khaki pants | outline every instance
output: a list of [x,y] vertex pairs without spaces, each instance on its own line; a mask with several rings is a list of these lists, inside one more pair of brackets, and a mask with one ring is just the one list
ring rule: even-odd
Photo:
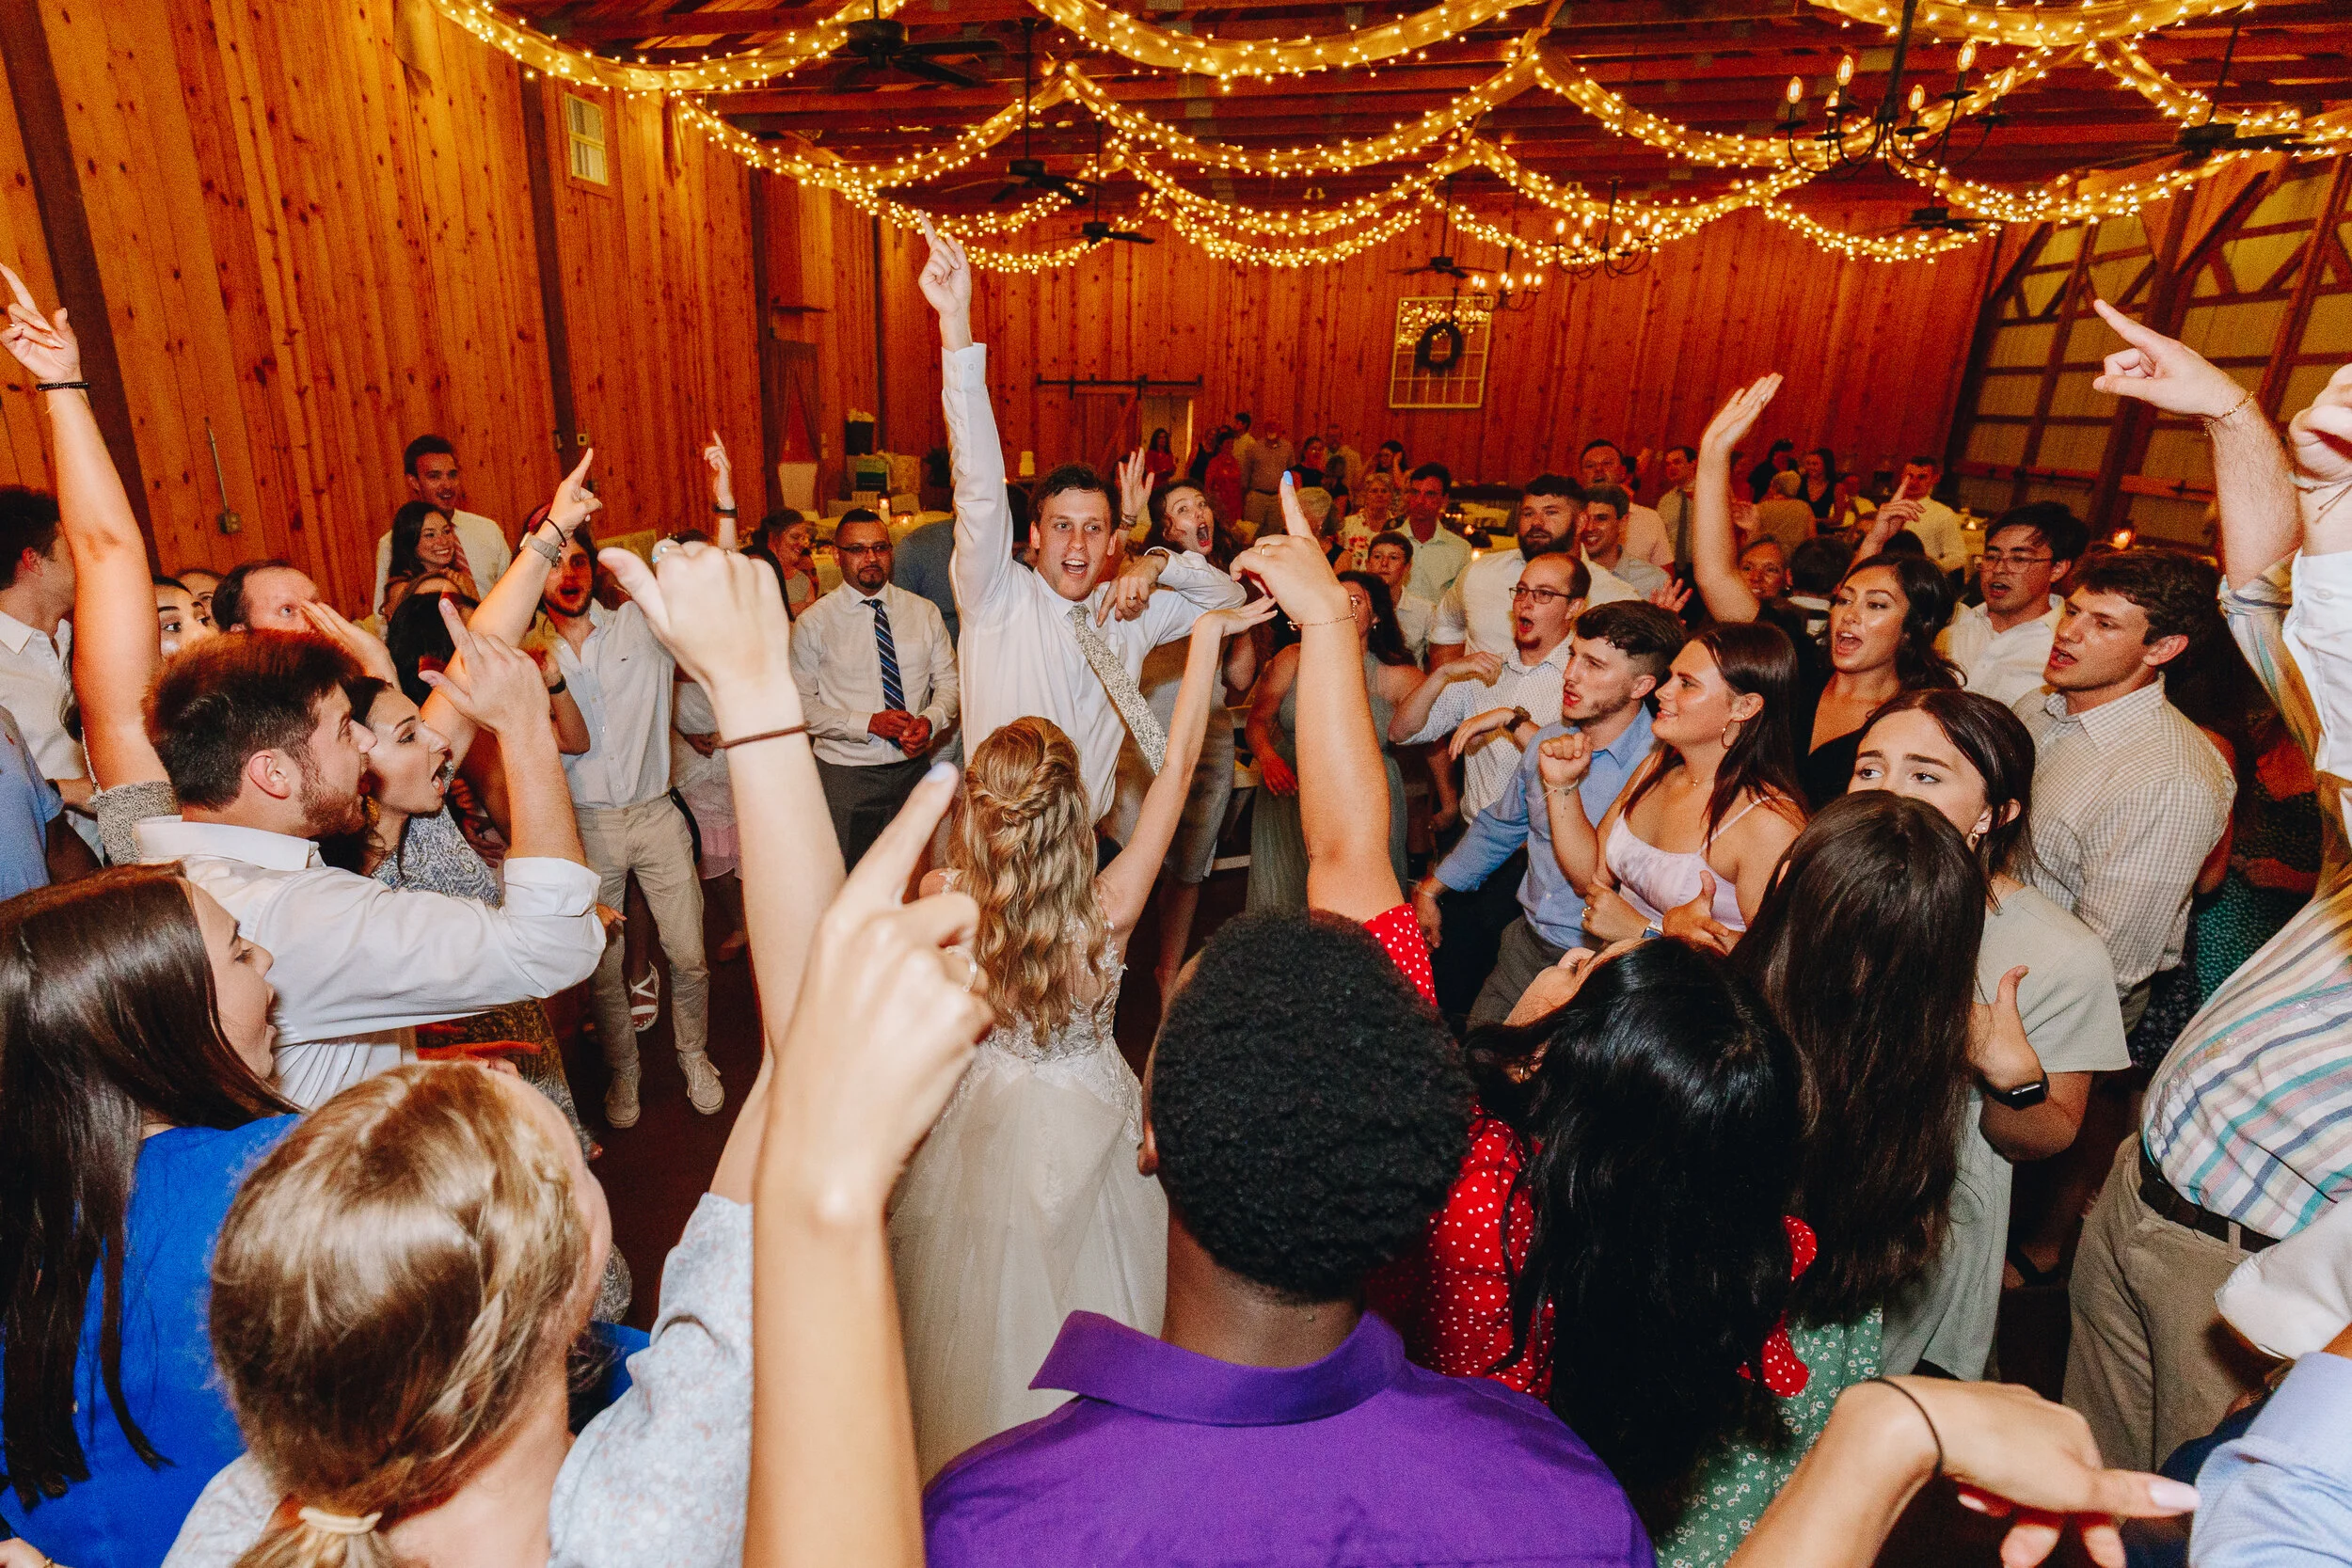
[[2153,1471],[2183,1442],[2208,1434],[2238,1395],[2259,1386],[2264,1360],[2238,1341],[2215,1309],[2215,1293],[2247,1254],[2238,1247],[2165,1219],[2140,1198],[2139,1139],[2137,1132],[2124,1141],[2086,1225],[2070,1283],[2072,1335],[2064,1385],[2065,1402],[2086,1417],[2107,1465]]
[[1539,935],[1523,915],[1503,930],[1495,965],[1469,1013],[1470,1023],[1504,1022],[1533,981],[1546,969],[1557,964],[1566,950],[1554,946]]
[[1274,492],[1251,490],[1245,495],[1243,511],[1244,518],[1261,531],[1271,530],[1278,532],[1281,531],[1282,521],[1278,494]]
[[[577,808],[580,832],[588,862],[600,875],[599,901],[617,910],[625,906],[627,878],[634,872],[643,890],[669,965],[674,1043],[681,1055],[701,1054],[707,1047],[708,973],[704,945],[703,895],[684,815],[664,796],[626,808]],[[620,1072],[636,1069],[638,1052],[624,966],[624,939],[617,928],[610,936],[593,980],[598,1036],[608,1066]]]

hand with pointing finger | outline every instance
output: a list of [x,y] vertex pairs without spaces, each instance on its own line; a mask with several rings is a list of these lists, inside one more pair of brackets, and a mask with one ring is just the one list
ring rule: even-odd
[[452,595],[442,595],[437,607],[454,647],[453,665],[462,658],[467,675],[462,686],[444,671],[422,670],[421,678],[446,697],[463,717],[504,739],[531,733],[548,735],[548,696],[537,661],[503,640],[485,633],[476,634],[467,626]]
[[61,305],[52,316],[43,316],[32,293],[17,272],[0,265],[14,299],[8,309],[8,325],[0,330],[0,341],[37,382],[64,382],[83,379],[78,341],[69,323],[68,312]]
[[2092,382],[2096,390],[2143,401],[2167,412],[2210,420],[2230,413],[2245,401],[2246,388],[2184,344],[2147,328],[2101,300],[2093,299],[2094,310],[2128,345],[2105,356],[2103,373]]

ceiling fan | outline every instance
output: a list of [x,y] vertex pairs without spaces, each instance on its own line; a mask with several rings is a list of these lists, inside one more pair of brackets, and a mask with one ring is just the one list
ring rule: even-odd
[[1990,220],[1954,214],[1947,206],[1939,203],[1912,210],[1908,219],[1896,231],[1972,233],[1989,224]]
[[1458,264],[1447,250],[1447,242],[1450,235],[1450,199],[1451,175],[1446,180],[1446,204],[1442,220],[1438,253],[1433,255],[1421,266],[1397,270],[1398,276],[1411,276],[1422,274],[1438,274],[1459,280],[1470,280],[1473,276],[1470,270]]
[[847,39],[838,52],[854,57],[851,63],[834,76],[829,90],[839,92],[865,87],[879,73],[893,69],[928,81],[953,87],[978,87],[986,86],[984,79],[942,62],[946,58],[998,53],[1003,46],[992,39],[954,39],[910,44],[904,24],[880,16],[879,0],[874,0],[874,15],[847,23]]
[[1098,119],[1096,130],[1095,177],[1096,182],[1092,198],[1092,216],[1082,225],[1081,232],[1089,242],[1097,243],[1111,241],[1150,245],[1157,243],[1154,238],[1138,232],[1118,230],[1102,217],[1101,206],[1103,130],[1102,122]]
[[1023,155],[1010,161],[1007,168],[1014,180],[990,199],[993,205],[1019,197],[1025,190],[1041,190],[1058,194],[1073,205],[1086,201],[1088,194],[1085,185],[1075,181],[1049,173],[1043,161],[1032,155],[1033,118],[1030,109],[1034,34],[1041,23],[1035,17],[1024,19]]
[[2197,166],[2222,153],[2300,150],[2312,144],[2307,137],[2296,133],[2246,133],[2238,121],[2217,121],[2214,118],[2228,79],[2243,18],[2243,10],[2234,15],[2216,85],[2204,94],[2208,102],[2203,118],[2195,124],[2183,124],[2170,139],[2162,143],[2142,143],[2090,166],[2095,170],[2130,167],[2160,157],[2179,157],[2185,166]]

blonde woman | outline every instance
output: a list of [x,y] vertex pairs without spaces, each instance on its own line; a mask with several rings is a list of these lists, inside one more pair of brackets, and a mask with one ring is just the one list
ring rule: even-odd
[[1359,481],[1353,495],[1359,507],[1343,521],[1339,531],[1339,549],[1333,562],[1336,571],[1368,570],[1367,552],[1372,539],[1392,526],[1397,488],[1394,475],[1377,470]]
[[1053,1410],[1067,1396],[1028,1388],[1070,1310],[1091,1309],[1148,1335],[1159,1332],[1165,1291],[1166,1203],[1155,1182],[1136,1171],[1141,1093],[1112,1036],[1125,948],[1182,817],[1219,675],[1223,640],[1271,616],[1270,599],[1197,619],[1162,762],[1125,847],[1102,873],[1076,748],[1051,721],[1029,716],[996,730],[972,752],[944,868],[926,878],[926,894],[948,887],[971,895],[980,910],[974,957],[998,1021],[898,1187],[889,1224],[921,1470],[926,1479],[972,1444]]

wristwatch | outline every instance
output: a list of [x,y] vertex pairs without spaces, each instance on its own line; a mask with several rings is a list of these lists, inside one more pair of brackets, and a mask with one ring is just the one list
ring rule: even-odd
[[2036,1081],[2005,1090],[1987,1084],[1981,1086],[1986,1097],[2011,1110],[2025,1110],[2043,1102],[2047,1098],[2049,1084],[2046,1072]]
[[1528,710],[1523,705],[1512,709],[1510,724],[1514,730],[1522,725],[1534,726],[1535,722]]

